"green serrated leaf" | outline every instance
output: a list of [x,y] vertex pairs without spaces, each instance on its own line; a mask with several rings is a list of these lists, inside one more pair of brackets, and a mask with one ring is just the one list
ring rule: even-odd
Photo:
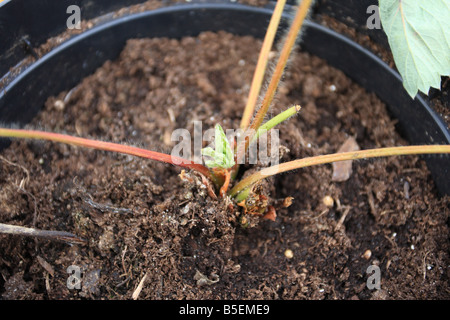
[[202,154],[212,158],[212,160],[204,160],[207,167],[214,168],[222,168],[227,169],[233,167],[235,164],[234,158],[234,154],[231,148],[227,138],[221,126],[218,123],[215,127],[215,150],[209,147],[208,147],[202,149]]
[[418,91],[428,94],[430,87],[440,89],[441,77],[450,75],[450,37],[449,33],[450,27],[450,7],[449,0],[379,0],[380,18],[389,42],[397,68],[403,79],[404,87],[413,99]]

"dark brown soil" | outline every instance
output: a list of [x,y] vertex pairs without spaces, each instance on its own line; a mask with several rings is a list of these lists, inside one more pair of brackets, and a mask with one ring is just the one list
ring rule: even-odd
[[[44,142],[16,141],[0,155],[0,222],[70,232],[88,240],[88,245],[75,245],[15,236],[0,235],[0,295],[5,299],[130,299],[141,282],[140,299],[449,299],[449,197],[439,198],[425,164],[419,157],[400,157],[355,162],[350,180],[343,182],[332,182],[332,167],[328,165],[304,169],[274,178],[270,196],[273,202],[291,195],[294,199],[291,207],[278,209],[276,221],[262,220],[256,227],[244,229],[236,223],[236,214],[228,209],[228,201],[211,199],[204,188],[183,183],[176,167],[138,158]],[[225,128],[238,128],[258,53],[259,40],[222,33],[205,33],[197,38],[130,40],[119,59],[105,64],[71,91],[49,98],[44,109],[31,127],[141,146],[169,153],[173,145],[169,136],[175,128],[193,129],[193,121],[201,119],[204,131],[219,122]],[[282,161],[335,152],[349,136],[355,136],[361,149],[408,144],[395,131],[395,120],[390,118],[383,103],[321,60],[306,53],[298,53],[292,61],[272,113],[294,104],[304,106],[299,116],[279,127],[282,144],[290,150]],[[80,266],[83,276],[81,290],[67,288],[68,266]],[[381,290],[369,289],[366,269],[373,264],[380,268]],[[327,196],[334,198],[334,205],[328,208],[322,201]]]

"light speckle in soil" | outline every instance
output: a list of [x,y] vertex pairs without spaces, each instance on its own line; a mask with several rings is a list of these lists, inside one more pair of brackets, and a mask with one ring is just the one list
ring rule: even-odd
[[[0,236],[0,294],[5,299],[77,299],[81,298],[130,299],[142,278],[147,277],[138,299],[449,299],[449,198],[438,198],[424,162],[417,157],[392,158],[354,162],[350,180],[333,183],[331,165],[309,168],[275,177],[270,197],[275,201],[292,195],[292,206],[278,210],[276,222],[262,220],[256,227],[245,229],[238,227],[223,201],[209,199],[206,190],[181,182],[178,168],[146,160],[44,142],[17,141],[1,153],[4,158],[27,169],[29,177],[19,190],[20,181],[28,177],[22,168],[0,160],[0,222],[30,226],[45,229],[67,231],[89,240],[88,246],[79,246],[12,236]],[[130,40],[118,60],[107,62],[70,92],[49,98],[43,111],[34,121],[33,127],[116,142],[125,142],[169,153],[173,143],[167,137],[176,128],[193,129],[193,120],[201,120],[205,131],[219,121],[224,128],[237,128],[246,98],[261,42],[252,38],[206,32],[195,38]],[[395,121],[388,117],[384,104],[323,61],[306,53],[300,53],[292,60],[272,113],[294,104],[303,105],[300,115],[279,127],[282,144],[290,150],[283,160],[335,152],[349,136],[355,136],[360,149],[407,144],[395,131]],[[66,285],[69,265],[80,266],[83,277],[83,290],[69,290]],[[366,269],[374,263],[381,269],[381,290],[368,290]],[[40,262],[43,258],[55,272],[51,276]],[[334,199],[334,203],[323,203],[325,195]],[[202,277],[207,285],[198,285],[199,273]]]

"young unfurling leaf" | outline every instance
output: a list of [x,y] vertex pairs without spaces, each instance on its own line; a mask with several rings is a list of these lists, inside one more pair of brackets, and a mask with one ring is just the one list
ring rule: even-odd
[[203,148],[201,153],[213,159],[211,160],[205,160],[206,166],[210,168],[218,168],[229,169],[235,165],[234,157],[234,153],[222,128],[218,123],[215,127],[215,150],[210,147]]

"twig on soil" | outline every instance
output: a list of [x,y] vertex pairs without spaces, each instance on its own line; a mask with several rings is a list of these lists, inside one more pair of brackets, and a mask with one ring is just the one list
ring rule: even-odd
[[38,262],[47,272],[49,274],[53,277],[54,277],[55,272],[52,266],[43,258],[39,255],[36,256]]
[[146,273],[141,280],[138,286],[134,292],[133,291],[132,298],[133,300],[137,300],[142,290],[144,284],[147,277],[147,273]]
[[375,218],[376,217],[378,216],[376,208],[374,203],[374,199],[372,190],[373,189],[369,186],[366,187],[366,192],[368,199],[369,206],[372,214]]
[[122,263],[122,267],[124,271],[125,275],[127,272],[125,264],[125,255],[127,251],[127,245],[125,245],[125,247],[123,251],[121,259]]
[[348,214],[352,208],[351,206],[345,206],[341,205],[339,198],[336,198],[336,210],[342,213],[342,215],[336,225],[334,229],[335,232],[339,230],[342,226]]
[[80,197],[85,203],[93,208],[102,212],[110,212],[120,214],[127,214],[134,213],[132,209],[120,207],[116,207],[111,205],[94,201],[92,195],[87,192],[83,187],[78,184],[78,180],[76,176],[73,180],[76,186],[76,191],[79,193]]
[[328,213],[330,209],[328,208],[327,208],[323,210],[320,214],[313,218],[313,219],[317,220],[318,219],[325,214],[326,214]]
[[341,227],[343,224],[347,216],[351,209],[351,207],[345,207],[345,210],[339,220],[334,229],[334,231],[338,231]]
[[51,292],[51,288],[50,283],[49,273],[45,273],[45,285],[47,293],[48,294],[52,293]]
[[423,261],[423,279],[425,282],[426,278],[427,270],[426,259],[428,255],[430,252],[431,251],[427,251],[424,256]]
[[120,214],[124,214],[133,213],[132,209],[126,208],[116,207],[105,204],[98,203],[92,200],[93,199],[89,196],[83,196],[83,201],[90,206],[102,212],[111,212]]
[[24,236],[29,236],[48,239],[51,240],[61,241],[72,244],[86,244],[86,240],[80,238],[73,234],[66,232],[60,231],[42,230],[38,229],[19,226],[0,223],[0,233]]

